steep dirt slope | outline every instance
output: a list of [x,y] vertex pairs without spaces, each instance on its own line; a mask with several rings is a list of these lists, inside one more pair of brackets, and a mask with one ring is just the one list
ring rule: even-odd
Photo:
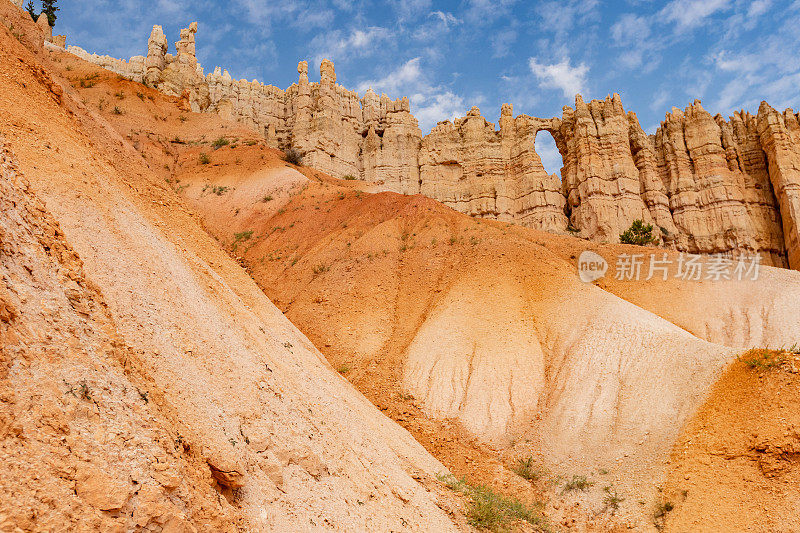
[[[664,488],[664,503],[675,507],[666,514],[666,531],[681,532],[745,531],[760,532],[797,532],[800,513],[800,411],[796,408],[800,402],[800,358],[797,354],[756,351],[747,354],[729,369],[715,386],[712,395],[684,430],[673,451],[669,476]],[[758,363],[766,356],[767,368],[753,368],[744,361],[753,360]]]
[[[156,459],[153,477],[169,489],[172,471],[187,470],[178,486],[192,484],[193,472],[185,463],[196,465],[198,486],[173,502],[183,514],[192,513],[203,530],[219,529],[203,516],[233,525],[231,518],[239,515],[244,529],[451,530],[457,526],[429,481],[445,469],[405,431],[378,411],[342,377],[336,374],[310,342],[276,309],[240,267],[233,262],[202,229],[193,215],[134,147],[48,73],[47,58],[37,58],[3,27],[0,32],[0,126],[23,171],[84,263],[85,276],[107,304],[108,314],[128,349],[123,369],[141,369],[146,383],[139,390],[154,391],[161,416],[132,436]],[[39,390],[24,381],[3,394],[20,406],[33,406],[32,416],[39,416],[39,405],[50,405],[48,412],[65,400],[85,418],[93,418],[91,404],[115,403],[132,428],[148,415],[144,405],[127,409],[125,402],[144,402],[137,392],[125,387],[119,368],[98,358],[94,372],[82,376],[80,368],[41,370],[51,383],[64,376],[70,383]],[[146,452],[128,463],[110,448],[106,460],[118,463],[113,485],[134,493],[136,482],[150,487],[148,472],[138,465],[147,461]],[[44,485],[17,510],[33,512],[57,498],[62,485],[45,472],[35,473],[16,463],[20,478],[39,475]],[[78,490],[78,498],[63,503],[82,513],[117,519],[105,504]],[[160,501],[156,489],[146,489],[123,510],[132,520]],[[9,524],[24,527],[16,509],[21,501],[4,490],[0,505]],[[8,372],[29,381],[37,376],[23,369],[29,364],[22,358],[12,361]],[[213,477],[220,504],[202,507]],[[79,350],[99,351],[78,337],[64,345]],[[98,431],[95,438],[112,442],[123,432]],[[76,442],[73,451],[88,447],[76,433],[65,442]],[[158,430],[164,418],[176,424],[168,430]],[[101,342],[102,334],[87,335],[86,342]],[[172,455],[182,449],[190,456],[182,460]],[[173,447],[176,452],[158,452],[157,447]],[[65,519],[58,506],[54,514]]]
[[0,137],[0,271],[3,282],[0,286],[0,395],[0,449],[2,529],[49,530],[71,524],[78,530],[110,530],[116,525],[127,527],[162,527],[173,532],[193,528],[235,531],[238,512],[213,489],[214,481],[198,450],[184,446],[175,420],[161,412],[162,398],[142,369],[133,368],[136,359],[118,334],[99,291],[86,279],[80,259],[65,241],[63,232],[15,169],[4,139]]

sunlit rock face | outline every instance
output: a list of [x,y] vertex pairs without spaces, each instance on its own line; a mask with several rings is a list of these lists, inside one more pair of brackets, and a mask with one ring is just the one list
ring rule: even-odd
[[[513,105],[503,104],[498,125],[488,122],[474,106],[465,117],[439,123],[424,137],[407,98],[393,100],[370,89],[362,96],[338,84],[333,62],[322,60],[319,83],[309,81],[307,62],[298,63],[298,82],[284,90],[255,81],[235,80],[221,67],[206,75],[195,54],[196,22],[181,31],[172,56],[161,26],[155,26],[148,41],[147,56],[136,56],[127,61],[89,53],[72,45],[68,51],[120,75],[183,99],[191,111],[214,113],[245,124],[260,132],[275,149],[295,149],[302,157],[302,163],[340,178],[346,177],[374,182],[384,190],[405,194],[423,194],[464,213],[559,233],[570,233],[599,242],[614,242],[637,219],[654,225],[656,239],[664,246],[693,253],[761,253],[765,264],[800,268],[800,128],[795,111],[780,113],[763,103],[756,116],[742,111],[727,119],[709,114],[697,100],[684,110],[672,108],[653,136],[645,134],[633,112],[626,112],[618,94],[586,102],[577,94],[574,107],[564,106],[561,117],[541,118],[513,114]],[[533,145],[541,130],[551,133],[564,163],[560,175],[547,173]]]

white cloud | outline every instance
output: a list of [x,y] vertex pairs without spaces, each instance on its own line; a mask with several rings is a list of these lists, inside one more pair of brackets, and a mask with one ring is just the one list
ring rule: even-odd
[[434,11],[428,14],[428,21],[419,25],[413,33],[413,37],[418,40],[431,42],[443,39],[448,32],[454,27],[461,23],[461,20],[450,13],[446,13],[441,11]]
[[233,0],[247,11],[250,25],[256,27],[263,33],[268,34],[272,24],[276,22],[286,23],[293,27],[305,33],[320,28],[329,28],[334,21],[334,12],[323,4],[310,0],[285,0],[276,2],[272,0]]
[[611,35],[617,45],[621,45],[639,43],[648,39],[651,34],[651,29],[650,22],[647,18],[628,13],[622,15],[619,19],[611,28]]
[[591,20],[595,19],[598,15],[597,8],[599,5],[599,0],[556,0],[542,3],[538,7],[537,11],[542,20],[541,25],[542,28],[559,34],[564,34],[568,33],[578,25],[584,26]]
[[498,58],[508,56],[511,47],[517,38],[517,32],[512,29],[507,29],[499,32],[493,37],[491,42],[493,51],[493,57]]
[[466,0],[467,8],[465,12],[465,18],[471,23],[477,25],[482,25],[489,24],[501,17],[508,15],[512,6],[518,1],[516,0]]
[[398,17],[401,22],[415,19],[419,17],[431,7],[431,0],[395,0],[392,3],[393,7],[398,14]]
[[712,60],[717,68],[725,72],[732,72],[736,73],[751,72],[758,70],[763,64],[761,58],[749,54],[737,53],[732,53],[724,50],[712,56]]
[[529,66],[532,72],[539,81],[539,86],[543,88],[556,89],[561,90],[564,96],[568,98],[572,98],[577,94],[585,91],[587,83],[586,76],[588,74],[589,68],[586,64],[582,63],[574,67],[570,63],[570,59],[565,59],[558,63],[550,64],[544,64],[540,63],[534,58],[529,58]]
[[462,21],[456,17],[451,13],[446,13],[442,11],[434,11],[429,14],[430,17],[434,17],[439,19],[445,26],[452,26],[460,23]]
[[665,22],[674,22],[678,24],[676,30],[678,33],[696,28],[704,24],[707,18],[721,11],[729,10],[730,6],[731,0],[673,0],[659,12],[659,16],[663,18]]
[[383,78],[365,81],[359,84],[358,91],[362,93],[371,88],[377,92],[384,92],[395,98],[408,95],[412,106],[412,112],[417,118],[424,133],[428,132],[437,122],[463,115],[466,110],[463,97],[454,93],[446,87],[430,83],[421,66],[422,57],[417,57],[409,60]]
[[751,2],[747,12],[747,18],[756,18],[767,12],[771,6],[773,0],[756,0]]
[[393,33],[388,29],[381,27],[368,27],[364,29],[353,29],[348,33],[339,30],[319,35],[311,40],[310,47],[314,56],[314,62],[319,63],[324,57],[333,61],[346,59],[355,56],[366,56],[379,49],[380,43],[391,40]]

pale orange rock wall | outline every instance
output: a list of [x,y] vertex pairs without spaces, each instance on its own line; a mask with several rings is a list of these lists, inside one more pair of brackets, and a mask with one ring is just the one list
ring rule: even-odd
[[[149,40],[147,57],[137,56],[128,61],[90,54],[73,46],[68,50],[91,62],[185,100],[194,111],[216,113],[256,129],[276,148],[298,150],[304,164],[338,177],[349,176],[381,184],[385,190],[406,194],[424,194],[469,215],[506,221],[552,232],[568,232],[596,241],[613,242],[638,218],[657,227],[656,235],[662,245],[690,253],[762,253],[767,264],[800,268],[800,126],[793,110],[781,114],[764,104],[756,116],[741,112],[726,120],[705,111],[698,100],[684,110],[672,108],[654,135],[646,135],[633,112],[626,112],[618,94],[586,103],[578,94],[574,107],[565,106],[561,117],[545,119],[514,114],[510,103],[503,106],[498,126],[487,121],[475,107],[463,118],[439,123],[426,137],[422,135],[407,98],[394,100],[369,90],[362,97],[338,84],[333,63],[323,60],[319,83],[309,81],[307,62],[298,63],[299,81],[285,90],[256,81],[235,80],[219,67],[207,76],[195,58],[196,23],[181,31],[175,56],[167,53],[167,40],[160,26],[155,26]],[[560,177],[547,174],[534,147],[538,132],[551,132],[564,162]]]

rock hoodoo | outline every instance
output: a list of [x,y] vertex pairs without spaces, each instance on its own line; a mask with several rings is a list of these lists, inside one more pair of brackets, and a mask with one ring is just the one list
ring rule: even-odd
[[[441,122],[423,137],[407,97],[393,100],[370,89],[362,96],[337,84],[334,64],[325,59],[320,66],[320,82],[309,82],[307,62],[298,63],[299,81],[285,90],[256,81],[236,80],[219,67],[206,75],[195,55],[196,22],[182,31],[174,55],[167,53],[168,43],[161,27],[155,25],[148,42],[147,56],[136,56],[127,61],[88,53],[72,45],[67,51],[117,73],[186,100],[193,111],[215,113],[242,122],[262,133],[275,149],[295,148],[303,157],[303,163],[337,177],[350,176],[381,184],[385,190],[406,194],[424,194],[466,214],[506,221],[554,232],[572,231],[595,241],[613,242],[637,218],[659,227],[659,238],[666,246],[693,253],[761,253],[766,264],[800,268],[800,121],[792,109],[781,114],[764,103],[756,116],[742,111],[727,119],[709,114],[697,100],[683,111],[673,107],[654,135],[646,135],[633,112],[626,112],[618,94],[586,103],[578,94],[574,107],[564,106],[562,116],[546,119],[514,114],[510,103],[502,106],[499,127],[483,118],[476,106],[463,118]],[[547,174],[533,145],[540,131],[550,132],[563,159],[562,177]]]

